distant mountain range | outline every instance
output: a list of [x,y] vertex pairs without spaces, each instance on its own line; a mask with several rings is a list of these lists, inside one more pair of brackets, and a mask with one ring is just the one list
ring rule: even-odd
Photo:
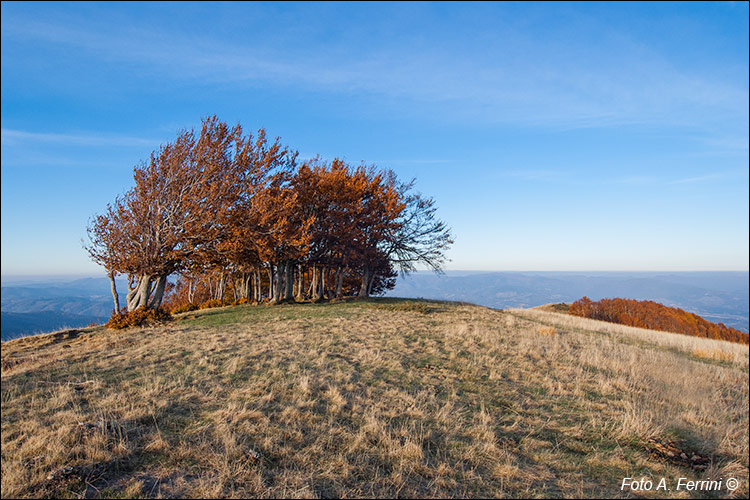
[[[0,326],[1,336],[3,341],[25,335],[54,331],[59,329],[80,327],[95,322],[99,323],[104,322],[110,317],[113,307],[108,278],[84,278],[67,281],[20,281],[3,284],[0,291],[2,316]],[[120,291],[126,291],[125,281],[118,283]]]
[[4,312],[0,313],[2,329],[2,339],[3,341],[31,334],[85,326],[95,322],[100,323],[100,319],[92,316],[69,314],[57,311],[40,311],[38,312],[20,313]]
[[697,314],[712,322],[719,322],[747,333],[750,314],[749,299],[748,272],[676,272],[672,273],[638,272],[463,272],[454,271],[441,275],[424,272],[414,273],[404,279],[399,278],[396,287],[387,295],[397,297],[418,297],[469,302],[495,308],[526,308],[554,302],[572,302],[585,296],[593,300],[618,297],[640,300],[651,300]]
[[[554,302],[572,302],[586,295],[593,300],[618,297],[640,300],[651,300],[697,314],[712,322],[720,322],[748,333],[749,303],[748,272],[617,273],[513,272],[466,272],[452,271],[440,276],[425,272],[414,273],[404,279],[399,278],[395,289],[387,294],[391,296],[463,301],[500,309],[513,307],[526,308]],[[3,341],[24,335],[84,326],[93,322],[103,322],[108,319],[113,308],[108,279],[104,277],[63,280],[4,280],[1,291],[1,332]],[[117,280],[122,302],[126,289],[125,280]]]

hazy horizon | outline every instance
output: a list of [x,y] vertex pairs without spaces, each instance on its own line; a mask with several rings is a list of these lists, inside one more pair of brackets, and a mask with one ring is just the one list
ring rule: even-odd
[[[721,322],[747,333],[750,328],[748,304],[748,271],[650,272],[606,271],[486,271],[448,270],[441,277],[430,272],[418,272],[397,280],[394,289],[387,292],[386,297],[422,298],[468,302],[493,308],[532,307],[555,302],[573,302],[585,295],[593,299],[620,297],[641,300],[651,300],[696,313],[710,321]],[[55,330],[64,326],[73,327],[103,321],[111,314],[112,300],[108,278],[103,273],[96,275],[19,276],[2,278],[3,340],[22,334]],[[125,277],[119,277],[117,284],[122,297],[127,286]]]
[[[680,270],[661,269],[649,270],[613,270],[591,269],[562,270],[552,269],[523,269],[519,270],[513,269],[446,269],[442,272],[453,274],[460,273],[474,274],[489,273],[582,273],[586,274],[647,273],[651,274],[670,273],[750,273],[750,269]],[[73,279],[100,278],[106,277],[106,273],[103,271],[99,273],[71,273],[49,274],[6,274],[0,275],[0,281],[11,280],[42,280],[46,279],[55,280]],[[435,271],[425,269],[421,269],[412,273],[426,274],[435,273]]]

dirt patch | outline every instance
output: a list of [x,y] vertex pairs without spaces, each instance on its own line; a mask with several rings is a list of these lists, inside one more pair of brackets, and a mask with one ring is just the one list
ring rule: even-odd
[[21,364],[27,360],[27,358],[5,357],[0,361],[2,370],[4,371]]
[[81,334],[80,330],[72,329],[70,330],[66,330],[55,333],[51,335],[55,342],[59,342],[65,340],[69,340],[77,338]]
[[649,454],[653,457],[659,459],[666,460],[675,465],[690,468],[694,470],[702,470],[706,469],[710,462],[709,458],[700,455],[690,450],[683,444],[664,438],[652,438],[648,440]]

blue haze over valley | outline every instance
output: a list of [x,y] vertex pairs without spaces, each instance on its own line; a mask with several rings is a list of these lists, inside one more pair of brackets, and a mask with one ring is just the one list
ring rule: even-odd
[[[532,307],[552,302],[572,302],[585,295],[594,300],[617,297],[641,300],[652,300],[698,314],[706,319],[748,332],[749,302],[748,272],[510,272],[448,271],[443,275],[422,271],[399,279],[395,288],[386,295],[395,297],[420,298],[469,302],[494,308]],[[83,278],[2,277],[2,341],[26,335],[105,322],[112,312],[112,300],[107,277]],[[122,300],[126,287],[125,280],[119,280],[118,289]]]

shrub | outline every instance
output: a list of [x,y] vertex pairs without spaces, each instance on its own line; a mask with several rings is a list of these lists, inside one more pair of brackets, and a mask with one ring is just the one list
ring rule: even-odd
[[135,310],[127,312],[123,314],[114,314],[105,325],[109,329],[122,329],[133,326],[145,326],[168,321],[172,319],[171,315],[165,310],[161,308],[155,309],[141,307]]
[[222,307],[226,305],[224,301],[217,299],[210,299],[200,304],[199,309],[205,309],[209,308]]
[[188,303],[176,307],[171,310],[171,314],[177,314],[181,313],[194,311],[198,309],[199,309],[198,306],[192,303]]

